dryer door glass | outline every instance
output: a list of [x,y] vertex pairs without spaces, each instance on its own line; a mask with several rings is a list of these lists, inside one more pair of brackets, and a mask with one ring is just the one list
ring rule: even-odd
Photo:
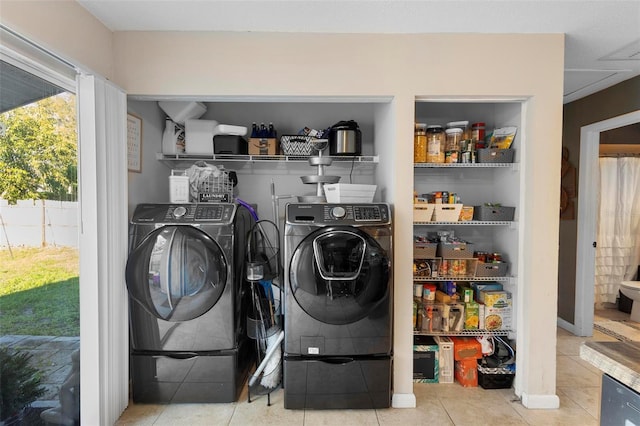
[[218,244],[206,234],[194,226],[164,226],[155,230],[130,254],[126,270],[127,285],[130,295],[150,313],[158,318],[169,321],[186,321],[199,317],[215,305],[223,293],[227,275],[227,264],[222,251]]
[[390,261],[387,254],[371,236],[355,228],[345,227],[328,227],[317,230],[306,237],[294,251],[290,266],[289,275],[290,291],[298,304],[307,314],[319,321],[336,325],[353,323],[370,315],[380,303],[388,297],[389,289],[389,267]]

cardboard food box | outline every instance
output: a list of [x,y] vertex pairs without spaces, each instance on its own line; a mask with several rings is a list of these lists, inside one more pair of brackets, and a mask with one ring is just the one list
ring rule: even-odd
[[469,358],[470,359],[456,360],[455,363],[455,380],[459,383],[464,387],[478,387],[478,381],[477,360]]
[[276,138],[249,138],[249,144],[248,151],[249,155],[278,155],[278,144]]
[[440,290],[436,290],[435,298],[436,302],[447,304],[455,302],[459,300],[459,294],[455,293],[451,296],[447,294]]
[[512,322],[512,306],[500,307],[487,307],[485,304],[484,325],[486,330],[510,330]]
[[500,308],[510,306],[512,306],[512,300],[511,293],[507,291],[501,290],[496,290],[490,291],[484,290],[479,293],[480,296],[478,302],[482,303],[488,308],[493,307]]
[[451,338],[454,344],[454,360],[471,359],[475,360],[482,358],[482,350],[480,342],[474,337],[466,337],[456,336]]
[[473,220],[474,216],[474,207],[472,206],[463,206],[460,213],[459,220],[460,221],[469,221]]
[[414,336],[414,344],[413,349],[414,353],[413,370],[413,376],[414,382],[427,383],[438,383],[439,369],[439,346],[431,336]]
[[458,284],[456,290],[457,288],[457,291],[460,295],[460,300],[462,303],[466,303],[473,302],[474,300],[473,293],[473,289],[460,284]]
[[456,295],[457,289],[457,287],[456,282],[452,281],[443,281],[438,283],[438,289],[449,296],[453,296]]
[[469,301],[471,302],[465,303],[464,316],[464,330],[474,330],[479,329],[480,323],[480,305],[473,301]]
[[479,292],[486,290],[503,290],[503,285],[497,282],[493,282],[471,282],[470,285],[473,290],[474,288],[474,296],[476,301],[480,303],[479,296]]

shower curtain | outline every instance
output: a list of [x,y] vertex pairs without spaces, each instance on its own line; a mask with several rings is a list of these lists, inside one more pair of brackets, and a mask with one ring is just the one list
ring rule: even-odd
[[600,176],[599,207],[595,272],[595,302],[597,306],[603,303],[615,303],[618,296],[620,281],[634,280],[640,259],[640,157],[621,157],[617,158],[599,158]]

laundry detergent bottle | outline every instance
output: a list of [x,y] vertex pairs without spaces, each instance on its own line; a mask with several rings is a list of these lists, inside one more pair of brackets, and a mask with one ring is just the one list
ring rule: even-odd
[[178,154],[178,149],[177,144],[178,142],[179,130],[173,121],[169,118],[166,119],[164,134],[163,132],[162,146],[162,150],[163,154]]

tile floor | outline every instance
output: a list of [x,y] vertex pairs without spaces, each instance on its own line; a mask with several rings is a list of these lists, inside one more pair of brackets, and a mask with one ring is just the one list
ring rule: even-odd
[[[604,341],[615,339],[597,331],[589,338],[574,336],[563,329],[557,329],[557,394],[560,399],[560,408],[556,410],[530,410],[523,407],[511,389],[497,390],[485,390],[481,388],[463,388],[457,384],[416,384],[413,389],[417,399],[417,407],[412,409],[350,410],[284,410],[283,405],[283,391],[280,389],[272,394],[272,406],[267,406],[265,397],[261,397],[248,404],[246,390],[236,403],[215,404],[148,405],[130,404],[116,425],[207,425],[305,425],[412,425],[416,424],[470,426],[496,425],[587,426],[599,424],[599,407],[601,371],[580,359],[579,350],[581,343],[589,339]],[[596,317],[601,316],[611,319],[629,318],[627,314],[611,309],[596,312]]]

